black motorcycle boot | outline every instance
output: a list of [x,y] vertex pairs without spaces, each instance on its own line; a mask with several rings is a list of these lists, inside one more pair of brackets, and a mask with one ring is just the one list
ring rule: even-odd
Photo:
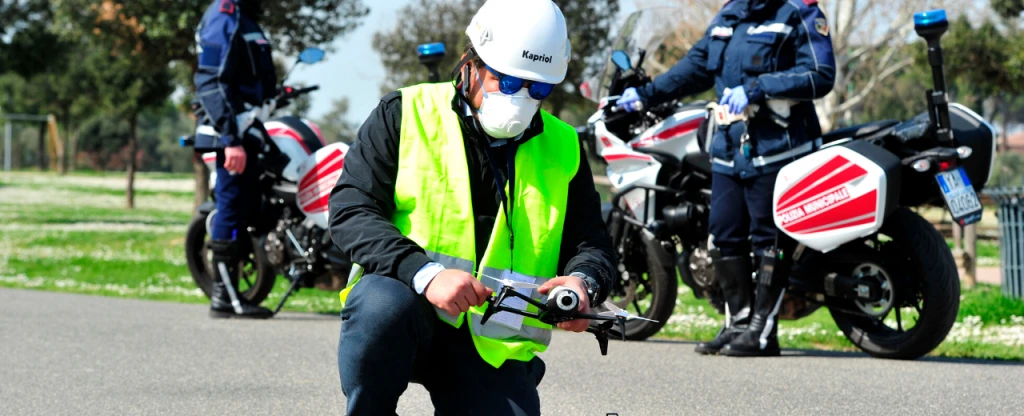
[[747,357],[754,356],[777,356],[781,354],[777,336],[778,326],[778,317],[788,280],[788,271],[783,261],[768,254],[761,257],[761,265],[758,272],[758,280],[754,313],[747,330],[738,336],[722,348],[720,354],[727,356]]
[[211,295],[210,316],[214,318],[234,318],[265,319],[273,316],[273,312],[268,309],[249,303],[238,291],[238,283],[239,279],[237,245],[233,240],[212,240],[210,246],[213,253],[212,266],[214,270],[212,275],[213,287]]
[[723,293],[726,303],[725,307],[726,319],[721,329],[713,340],[699,343],[694,351],[701,354],[717,354],[727,344],[744,332],[750,321],[752,288],[751,267],[750,257],[731,256],[714,259],[712,265],[716,280]]

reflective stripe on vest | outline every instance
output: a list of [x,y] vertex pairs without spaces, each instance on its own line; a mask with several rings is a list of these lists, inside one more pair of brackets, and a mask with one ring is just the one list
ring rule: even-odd
[[[520,145],[516,154],[516,182],[512,188],[513,194],[512,226],[515,230],[514,257],[509,246],[509,233],[503,203],[499,207],[489,241],[480,265],[476,264],[476,219],[473,213],[464,140],[458,118],[451,105],[455,92],[452,83],[418,85],[402,89],[402,113],[393,223],[400,232],[423,248],[432,260],[446,267],[471,272],[488,287],[497,292],[500,284],[482,275],[501,278],[505,270],[511,269],[518,274],[534,277],[537,284],[542,284],[556,275],[569,186],[581,163],[579,142],[574,128],[542,110],[543,132]],[[551,326],[525,316],[519,331],[489,320],[486,325],[479,325],[486,306],[470,308],[470,330],[474,344],[482,359],[497,368],[508,359],[528,361],[538,352],[545,350],[551,339]],[[466,314],[454,317],[435,307],[441,320],[460,328]],[[546,301],[534,288],[530,296],[541,301]],[[528,305],[527,312],[537,312],[536,306]],[[343,303],[348,290],[354,283],[341,296]]]

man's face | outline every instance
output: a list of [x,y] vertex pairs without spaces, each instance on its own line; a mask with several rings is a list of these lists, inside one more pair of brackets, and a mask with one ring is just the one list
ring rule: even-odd
[[[498,77],[489,71],[484,67],[477,67],[471,63],[467,63],[470,67],[469,79],[463,81],[468,83],[468,97],[470,100],[470,104],[475,111],[481,107],[483,99],[483,91],[492,92],[497,92],[499,89]],[[481,80],[483,85],[483,89],[481,89]]]

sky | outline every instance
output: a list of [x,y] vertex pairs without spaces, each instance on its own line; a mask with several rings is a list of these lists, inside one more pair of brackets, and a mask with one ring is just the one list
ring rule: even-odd
[[[329,111],[333,100],[347,96],[350,104],[349,112],[346,118],[351,122],[361,124],[376,106],[381,96],[380,86],[384,77],[384,69],[377,54],[371,47],[372,35],[378,31],[392,29],[396,23],[395,18],[398,10],[412,0],[375,0],[365,2],[370,8],[370,12],[360,27],[334,42],[334,52],[327,55],[324,60],[314,65],[299,65],[290,76],[287,83],[294,84],[319,85],[320,89],[312,94],[312,106],[308,114],[312,118],[318,118]],[[635,0],[620,0],[620,18],[636,10]],[[415,51],[410,51],[410,59],[415,59]]]

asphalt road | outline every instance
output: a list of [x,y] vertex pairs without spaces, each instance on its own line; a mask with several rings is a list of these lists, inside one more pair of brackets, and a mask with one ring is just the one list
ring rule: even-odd
[[[0,415],[289,414],[345,414],[336,366],[336,346],[341,320],[333,316],[284,313],[269,321],[215,321],[207,318],[204,306],[0,289]],[[691,343],[663,342],[612,342],[608,356],[602,357],[591,334],[557,333],[546,357],[547,373],[539,389],[545,415],[625,415],[898,414],[902,415],[971,414],[1024,414],[1024,364],[931,359],[903,362],[874,359],[861,354],[784,350],[784,357],[756,359],[696,356]],[[426,390],[414,383],[400,401],[399,414],[433,414]],[[219,345],[235,345],[228,351]]]

